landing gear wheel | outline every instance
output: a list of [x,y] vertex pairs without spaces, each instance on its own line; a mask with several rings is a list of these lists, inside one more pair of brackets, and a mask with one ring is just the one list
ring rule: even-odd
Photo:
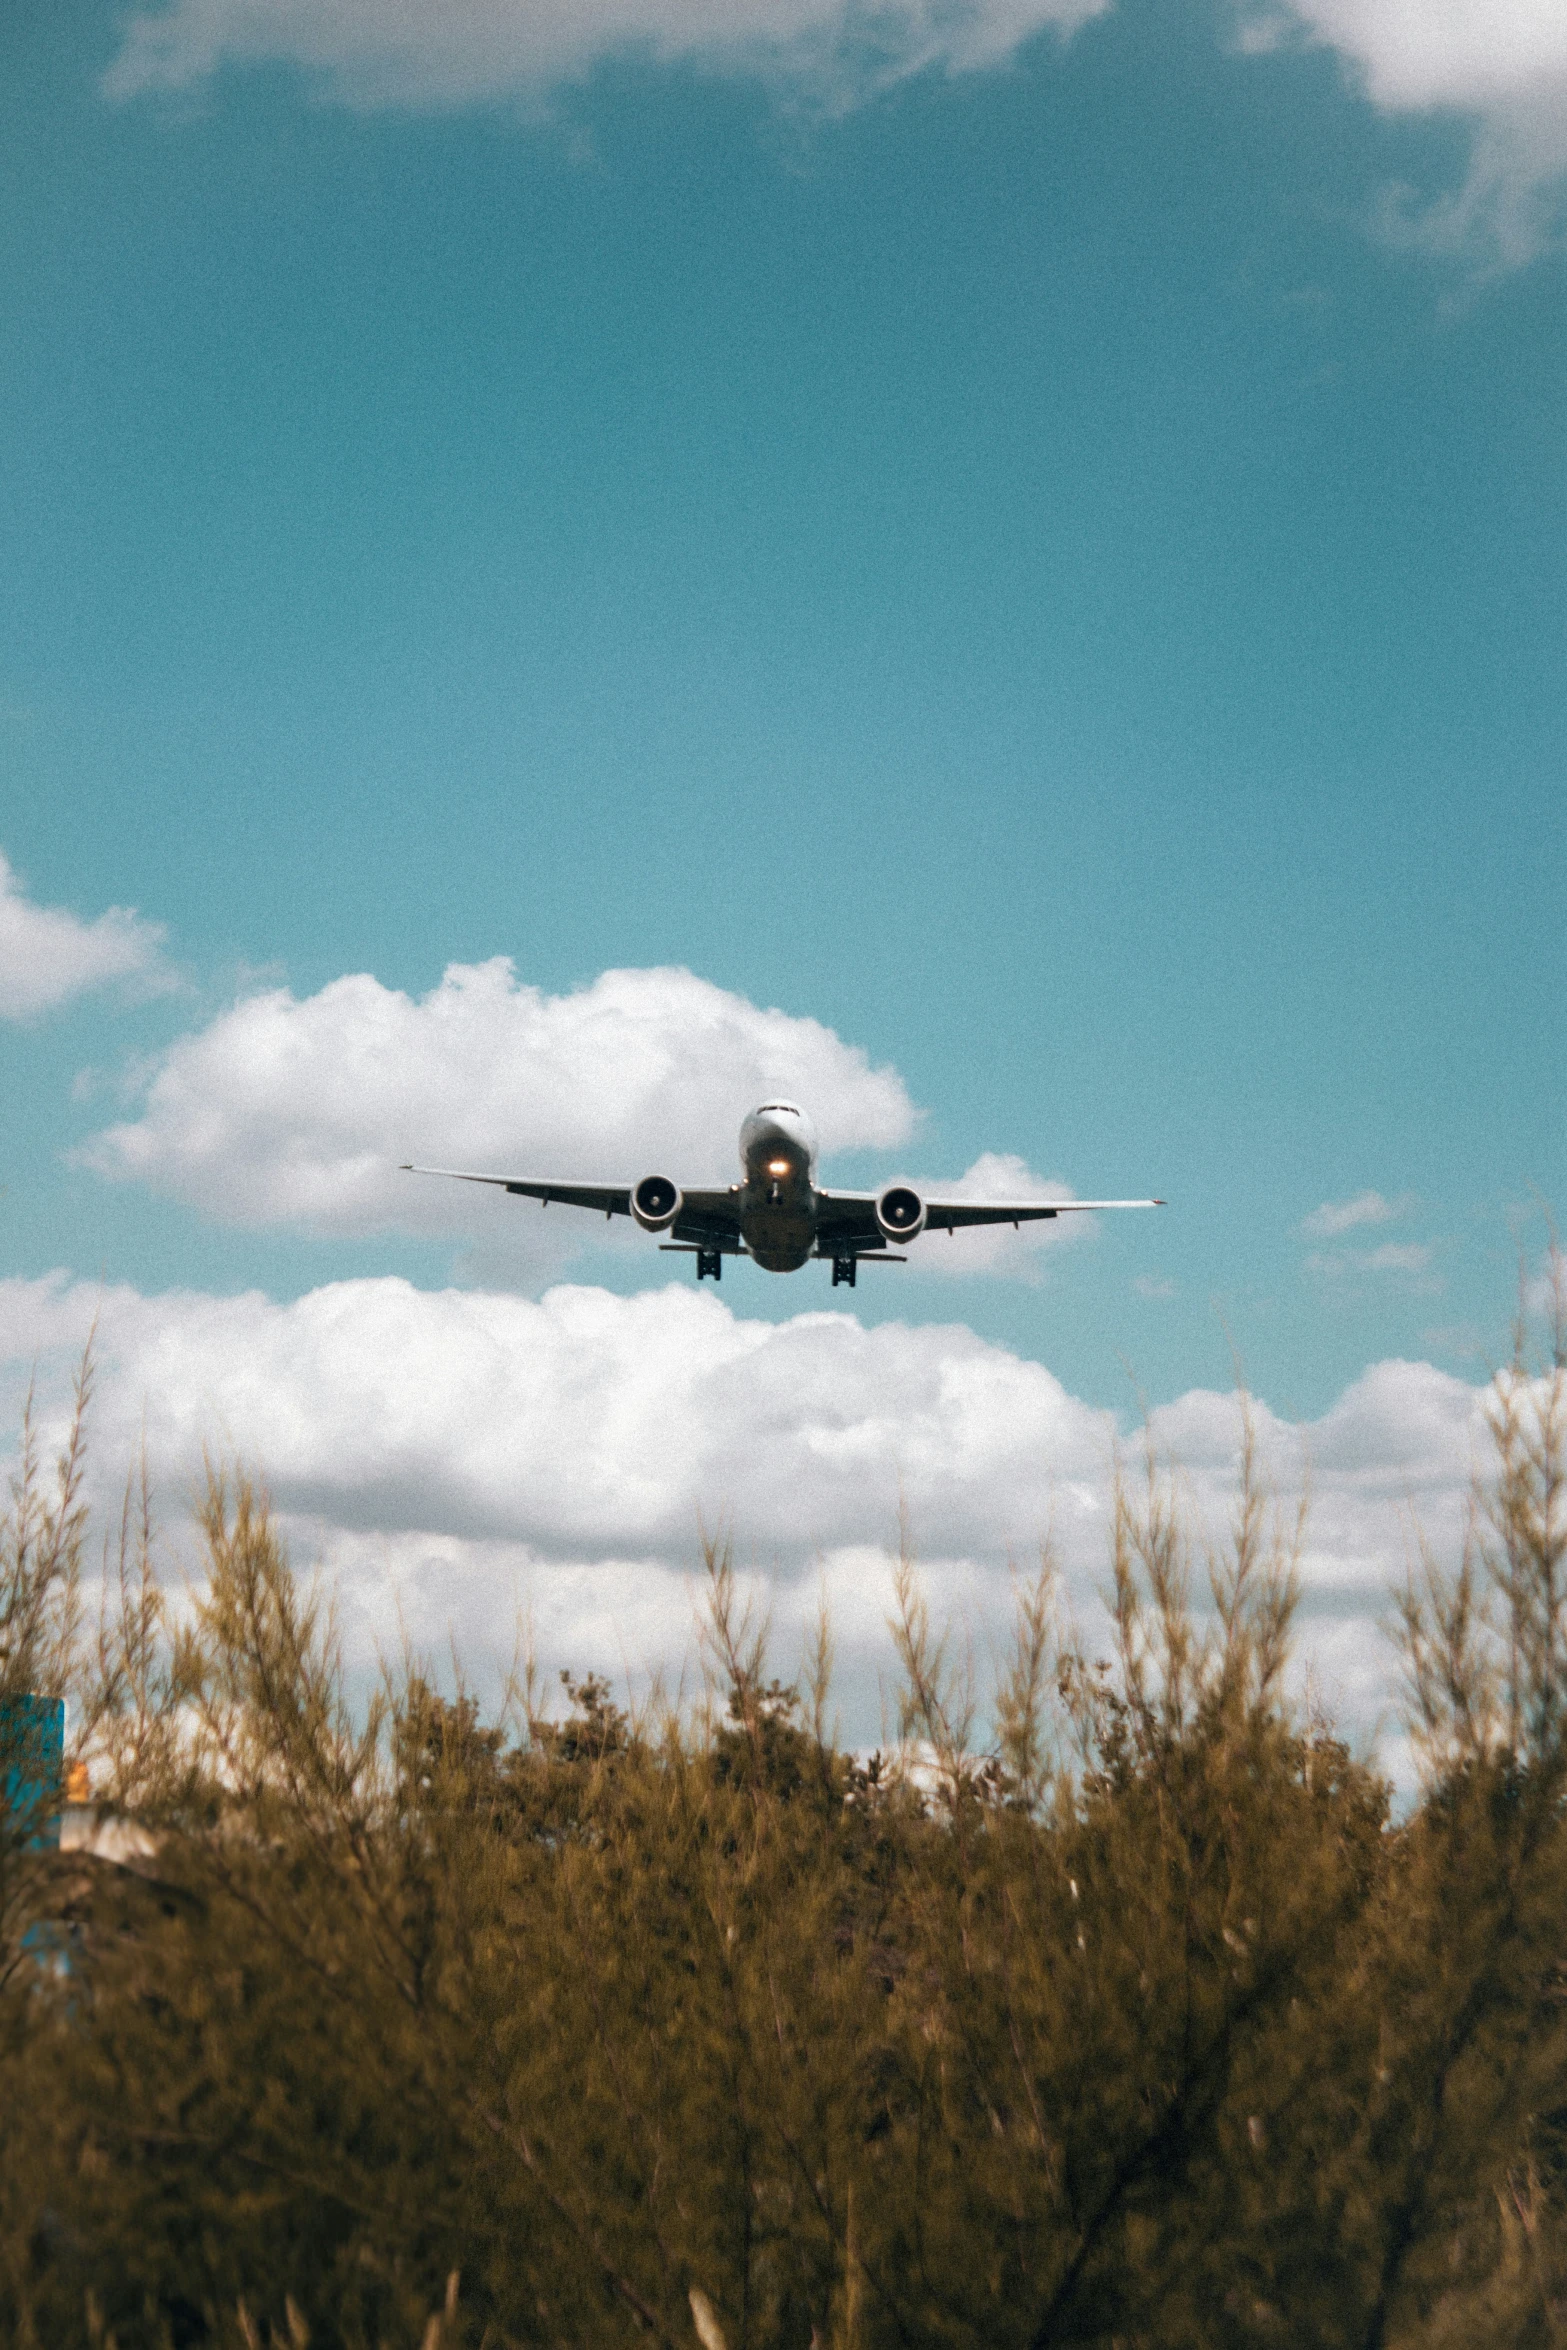
[[722,1251],[718,1249],[709,1250],[697,1248],[697,1276],[699,1281],[710,1276],[715,1282],[721,1280],[722,1266]]
[[856,1285],[856,1257],[852,1254],[835,1256],[833,1263],[832,1285],[836,1287],[842,1282],[852,1287]]

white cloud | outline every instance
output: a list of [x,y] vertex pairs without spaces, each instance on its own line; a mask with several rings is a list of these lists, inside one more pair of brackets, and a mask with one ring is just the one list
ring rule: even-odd
[[[995,1548],[1042,1516],[1051,1474],[1094,1475],[1108,1454],[1104,1423],[1068,1397],[1049,1373],[952,1326],[865,1328],[845,1313],[810,1311],[781,1324],[741,1319],[711,1291],[682,1283],[624,1298],[594,1287],[558,1286],[536,1301],[505,1293],[419,1290],[396,1278],[330,1284],[284,1306],[253,1293],[229,1300],[185,1292],[149,1299],[118,1289],[103,1297],[102,1344],[117,1367],[103,1409],[109,1451],[129,1445],[145,1420],[150,1456],[165,1476],[184,1477],[207,1436],[238,1445],[264,1465],[285,1505],[345,1526],[522,1540],[555,1557],[687,1552],[701,1511],[726,1515],[797,1562],[817,1545],[880,1540],[895,1517],[901,1483],[921,1527],[939,1543],[966,1537]],[[45,1282],[0,1284],[0,1348],[20,1364],[85,1332],[95,1291]]]
[[0,853],[0,1018],[19,1022],[56,1007],[85,992],[114,982],[160,987],[170,983],[159,952],[166,932],[129,909],[114,907],[89,922],[65,908],[36,906],[23,894],[8,860]]
[[125,98],[151,88],[190,88],[227,63],[286,62],[305,71],[326,95],[353,106],[447,107],[518,99],[584,75],[605,56],[638,55],[715,72],[758,74],[836,106],[928,68],[955,74],[999,64],[1047,26],[1068,32],[1109,5],[1109,0],[438,0],[170,0],[166,7],[134,13],[104,85],[110,97]]
[[577,993],[553,997],[518,982],[507,960],[449,968],[439,985],[417,1000],[364,974],[341,978],[302,1001],[281,987],[250,996],[168,1050],[145,1076],[140,1115],[99,1135],[82,1156],[104,1175],[137,1179],[229,1223],[295,1223],[326,1234],[388,1230],[478,1236],[495,1248],[573,1253],[607,1228],[571,1211],[545,1212],[486,1190],[400,1174],[404,1160],[494,1172],[620,1182],[665,1168],[690,1184],[731,1182],[734,1141],[744,1112],[779,1088],[803,1100],[827,1148],[890,1147],[908,1139],[917,1117],[901,1079],[815,1021],[756,1006],[681,969],[608,971]]
[[[1000,65],[1048,28],[1067,36],[1113,0],[170,0],[132,13],[103,88],[114,99],[203,84],[225,65],[284,63],[301,70],[324,97],[356,107],[442,108],[530,101],[613,56],[641,56],[711,72],[761,76],[786,93],[837,110],[923,70],[956,74]],[[1508,266],[1527,260],[1561,230],[1567,157],[1567,13],[1558,0],[1237,0],[1238,45],[1252,54],[1311,42],[1333,47],[1373,104],[1390,113],[1454,112],[1474,127],[1468,168],[1461,187],[1432,203],[1390,195],[1383,224],[1394,237]]]
[[1537,1270],[1524,1275],[1522,1305],[1525,1316],[1541,1323],[1554,1335],[1567,1323],[1567,1261],[1560,1246],[1553,1237]]
[[1360,1260],[1365,1270],[1375,1273],[1423,1274],[1429,1267],[1433,1252],[1428,1245],[1414,1243],[1398,1244],[1386,1243],[1365,1253]]
[[[0,1283],[0,1371],[15,1397],[36,1359],[49,1414],[58,1412],[66,1367],[97,1311],[102,1367],[94,1453],[105,1496],[145,1432],[151,1467],[165,1497],[189,1492],[206,1442],[236,1448],[265,1471],[300,1564],[321,1557],[337,1584],[351,1651],[361,1660],[399,1641],[399,1609],[417,1644],[438,1658],[450,1629],[469,1662],[509,1662],[516,1606],[531,1603],[544,1664],[690,1671],[699,1518],[730,1524],[756,1593],[774,1606],[784,1672],[825,1578],[844,1662],[845,1731],[859,1741],[878,1735],[890,1545],[902,1492],[938,1606],[961,1614],[983,1656],[1008,1613],[1008,1565],[1054,1524],[1075,1609],[1091,1623],[1102,1584],[1113,1422],[1066,1391],[1049,1371],[959,1327],[863,1326],[846,1313],[812,1311],[780,1325],[742,1320],[715,1294],[682,1286],[629,1298],[565,1286],[537,1301],[480,1292],[423,1292],[393,1278],[337,1284],[282,1306],[263,1297],[107,1292],[62,1277]],[[1484,1391],[1422,1363],[1386,1362],[1365,1373],[1316,1424],[1294,1425],[1256,1407],[1263,1447],[1287,1498],[1310,1466],[1313,1504],[1301,1646],[1325,1693],[1364,1732],[1389,1706],[1392,1664],[1378,1628],[1406,1554],[1411,1501],[1440,1545],[1456,1541],[1468,1471],[1482,1435]],[[1240,1431],[1235,1397],[1197,1390],[1153,1415],[1155,1441],[1179,1458],[1197,1510],[1217,1525],[1230,1505]]]
[[1178,1283],[1172,1278],[1164,1276],[1139,1275],[1131,1282],[1134,1292],[1145,1299],[1156,1302],[1169,1302],[1178,1295]]
[[1529,102],[1567,83],[1567,16],[1556,0],[1287,0],[1288,10],[1316,39],[1333,46],[1355,64],[1374,103],[1390,109],[1484,108]]
[[1303,1218],[1301,1232],[1315,1239],[1334,1239],[1357,1227],[1382,1224],[1400,1218],[1411,1204],[1408,1194],[1391,1203],[1375,1190],[1364,1190],[1347,1201],[1325,1203]]
[[1526,260],[1561,226],[1567,158],[1567,11],[1558,0],[1277,0],[1265,0],[1242,16],[1243,47],[1276,48],[1295,31],[1336,49],[1373,104],[1391,113],[1453,112],[1470,117],[1475,127],[1468,171],[1461,189],[1425,209],[1390,205],[1387,226],[1422,243],[1513,264]]

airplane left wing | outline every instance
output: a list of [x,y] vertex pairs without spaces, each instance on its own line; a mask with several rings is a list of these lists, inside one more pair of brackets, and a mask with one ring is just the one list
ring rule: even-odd
[[1128,1200],[1091,1200],[1070,1199],[1047,1203],[1038,1202],[1006,1203],[931,1200],[926,1202],[926,1228],[948,1230],[1009,1223],[1018,1226],[1024,1221],[1045,1220],[1068,1213],[1114,1209],[1163,1207],[1166,1203],[1160,1199]]

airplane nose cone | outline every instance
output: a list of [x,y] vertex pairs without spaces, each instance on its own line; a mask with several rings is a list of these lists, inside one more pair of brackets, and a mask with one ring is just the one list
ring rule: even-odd
[[817,1152],[816,1136],[811,1121],[796,1104],[779,1101],[764,1104],[750,1114],[742,1129],[741,1143],[742,1157],[748,1165],[776,1154],[794,1163],[814,1164]]
[[[802,1173],[809,1176],[815,1165],[815,1129],[798,1102],[764,1102],[740,1128],[740,1161],[750,1182],[765,1182],[778,1173]],[[781,1161],[777,1169],[770,1161]]]

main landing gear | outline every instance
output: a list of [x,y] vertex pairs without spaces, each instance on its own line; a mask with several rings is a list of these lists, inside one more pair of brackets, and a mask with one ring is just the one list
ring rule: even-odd
[[722,1251],[716,1248],[708,1249],[698,1247],[696,1252],[698,1281],[709,1276],[716,1282],[721,1279],[722,1267]]
[[856,1283],[856,1257],[852,1252],[835,1255],[833,1261],[832,1284],[836,1288],[841,1282],[853,1287]]

